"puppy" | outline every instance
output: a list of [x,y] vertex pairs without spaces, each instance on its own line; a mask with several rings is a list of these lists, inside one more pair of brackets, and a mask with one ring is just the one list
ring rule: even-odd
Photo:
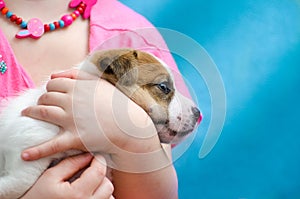
[[[150,54],[141,51],[130,49],[114,49],[105,51],[97,51],[91,54],[85,61],[80,64],[79,68],[83,70],[98,76],[114,85],[132,100],[146,111],[151,118],[157,130],[161,143],[177,143],[194,130],[195,126],[200,122],[201,118],[200,112],[193,102],[180,94],[175,88],[172,75],[165,63]],[[45,87],[32,89],[10,101],[8,106],[3,110],[0,116],[0,199],[17,198],[23,195],[34,183],[42,173],[49,165],[54,158],[61,158],[78,153],[73,151],[57,154],[53,156],[30,162],[22,161],[20,157],[21,151],[27,148],[41,143],[51,139],[59,133],[59,127],[49,123],[20,116],[20,112],[27,107],[35,104],[41,94],[45,93]]]

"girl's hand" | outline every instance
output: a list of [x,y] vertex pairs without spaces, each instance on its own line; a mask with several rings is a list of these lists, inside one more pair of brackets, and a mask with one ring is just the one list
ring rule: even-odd
[[25,150],[22,154],[23,160],[32,160],[41,158],[59,152],[71,149],[77,149],[87,151],[101,151],[109,154],[126,156],[132,153],[146,153],[155,151],[162,148],[155,128],[150,118],[143,109],[130,100],[130,99],[109,83],[96,77],[77,70],[71,70],[61,73],[52,75],[52,79],[47,84],[47,92],[40,97],[37,106],[29,107],[22,112],[23,115],[46,121],[60,126],[64,132],[59,134],[53,139],[36,147]]
[[[52,123],[61,127],[61,131],[56,137],[49,141],[38,146],[39,147],[34,147],[22,153],[22,158],[25,160],[33,160],[38,159],[60,152],[70,149],[77,149],[85,151],[85,149],[76,133],[76,129],[73,117],[72,110],[72,92],[75,86],[75,78],[79,78],[89,80],[94,80],[97,78],[87,73],[80,73],[80,77],[78,71],[78,70],[73,69],[67,72],[63,72],[56,75],[55,74],[51,76],[51,80],[47,83],[46,88],[48,92],[44,94],[39,98],[37,106],[29,107],[22,111],[22,115],[31,117],[37,119]],[[68,78],[58,78],[58,75],[64,76]]]
[[[101,156],[96,156],[94,159],[93,156],[89,154],[85,154],[83,155],[79,155],[67,158],[55,166],[46,170],[43,174],[33,186],[21,199],[37,199],[41,198],[46,199],[57,199],[82,198],[105,199],[111,199],[115,198],[112,195],[114,189],[112,184],[106,177],[106,166],[105,159]],[[68,180],[73,176],[79,171],[86,168],[79,178],[70,183]]]
[[72,70],[62,73],[53,75],[47,86],[48,92],[41,97],[37,106],[27,108],[23,114],[34,118],[47,121],[55,124],[61,126],[63,132],[58,135],[53,139],[43,144],[24,151],[22,157],[26,160],[32,160],[37,159],[62,151],[73,149],[100,151],[110,155],[112,162],[108,162],[108,165],[113,168],[112,173],[115,188],[114,195],[119,198],[130,199],[137,198],[141,199],[156,198],[161,198],[172,199],[177,198],[177,179],[175,170],[172,164],[171,149],[169,145],[163,146],[161,145],[155,128],[150,118],[143,109],[130,100],[113,86],[105,81],[96,78],[84,73],[80,74],[76,70]]

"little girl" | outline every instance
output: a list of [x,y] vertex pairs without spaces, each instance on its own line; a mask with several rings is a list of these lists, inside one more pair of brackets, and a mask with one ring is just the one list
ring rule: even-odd
[[[97,80],[87,74],[80,74],[75,70],[53,74],[53,72],[65,70],[81,62],[93,49],[125,48],[139,48],[150,52],[162,59],[177,72],[176,65],[167,49],[166,45],[157,30],[144,18],[116,0],[4,0],[0,0],[0,59],[0,100],[5,106],[5,100],[16,95],[23,90],[42,85],[44,80],[52,74],[47,84],[48,92],[41,96],[37,106],[26,109],[21,114],[53,123],[61,127],[62,131],[58,136],[48,142],[24,151],[21,156],[26,162],[62,151],[72,149],[87,150],[76,133],[73,115],[72,103],[83,103],[78,99],[73,99],[75,83],[82,86],[82,98],[85,85],[78,82],[96,82]],[[158,150],[157,158],[150,157],[154,165],[162,161],[164,166],[145,173],[136,173],[113,169],[113,183],[105,177],[106,167],[88,153],[65,159],[57,165],[47,170],[30,190],[24,195],[22,199],[49,198],[92,198],[107,199],[115,197],[123,199],[127,198],[134,199],[155,198],[170,199],[177,198],[177,179],[175,170],[170,159],[170,146],[162,147],[157,136],[141,140],[133,139],[128,136],[115,138],[114,143],[124,150],[134,153],[150,153]],[[97,106],[104,107],[113,100],[110,94],[114,88],[108,84],[102,84],[101,88],[95,90],[95,97],[100,100]],[[132,102],[129,111],[134,117],[134,123],[140,126],[149,125],[148,115],[139,107]],[[134,157],[121,154],[113,154],[121,165],[125,164],[140,167]],[[67,181],[82,168],[86,168],[79,178],[72,182]],[[114,121],[108,121],[104,124],[106,129],[116,129]],[[120,97],[120,102],[129,103],[126,97]],[[83,120],[81,125],[89,127],[88,120]],[[108,108],[105,116],[112,114],[112,110]],[[99,114],[96,110],[97,117],[103,117],[103,113]],[[83,109],[90,104],[82,104]],[[100,159],[104,161],[102,155],[96,158]],[[179,84],[182,84],[182,80],[178,79]],[[155,128],[153,128],[153,135],[155,135]],[[119,132],[110,132],[115,135]]]

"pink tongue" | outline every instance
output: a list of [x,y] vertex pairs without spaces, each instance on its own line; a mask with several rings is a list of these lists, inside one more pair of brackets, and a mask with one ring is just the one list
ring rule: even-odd
[[200,115],[198,119],[197,124],[200,124],[201,120],[202,122],[203,117],[201,113],[200,114]]

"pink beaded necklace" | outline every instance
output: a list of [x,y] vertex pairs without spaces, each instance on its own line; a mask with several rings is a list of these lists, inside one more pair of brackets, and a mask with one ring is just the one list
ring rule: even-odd
[[75,9],[72,13],[63,15],[60,20],[47,24],[43,24],[41,20],[37,18],[33,18],[27,21],[25,21],[21,18],[11,12],[6,6],[4,0],[0,0],[0,10],[3,15],[13,23],[20,26],[21,30],[16,34],[16,38],[25,38],[30,37],[36,39],[40,38],[43,34],[52,31],[70,26],[73,22],[77,18],[81,15],[85,19],[89,18],[91,9],[98,0],[73,0],[69,3],[69,7]]

